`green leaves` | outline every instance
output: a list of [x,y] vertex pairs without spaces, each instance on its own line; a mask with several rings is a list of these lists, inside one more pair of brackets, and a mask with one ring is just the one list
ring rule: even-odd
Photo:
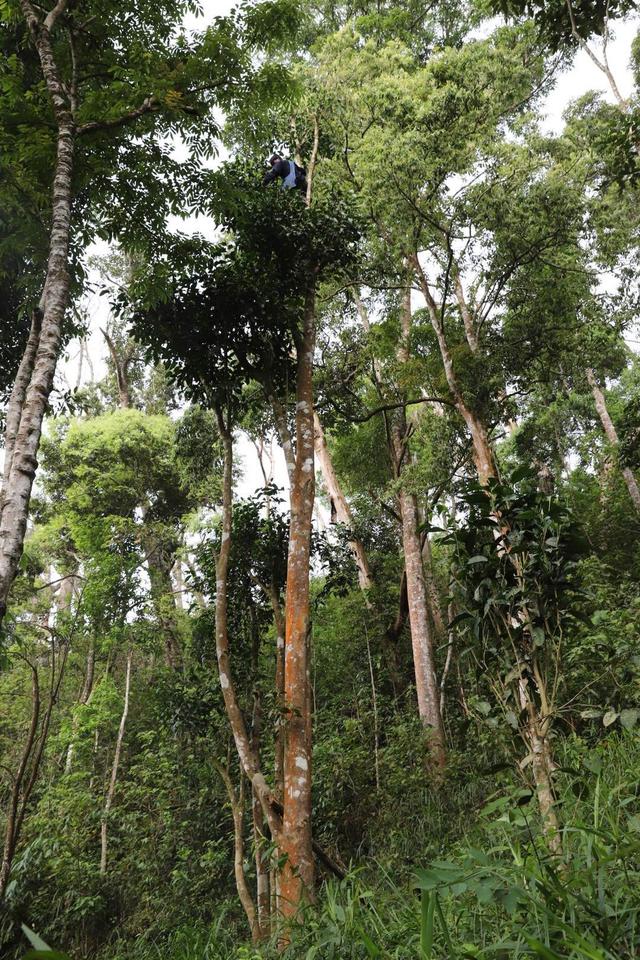
[[22,924],[22,930],[24,934],[31,943],[34,948],[26,953],[23,960],[69,960],[69,957],[65,954],[54,950],[47,945],[37,934],[24,924]]

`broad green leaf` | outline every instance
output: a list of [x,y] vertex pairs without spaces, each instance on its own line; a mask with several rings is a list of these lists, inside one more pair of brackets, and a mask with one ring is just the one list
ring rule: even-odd
[[632,729],[636,724],[640,716],[640,710],[635,708],[625,708],[620,713],[620,722],[623,727],[628,730]]

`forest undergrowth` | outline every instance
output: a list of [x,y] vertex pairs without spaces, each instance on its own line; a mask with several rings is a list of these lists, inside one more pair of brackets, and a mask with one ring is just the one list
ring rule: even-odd
[[[413,864],[404,849],[399,856],[391,847],[341,881],[328,880],[321,889],[316,907],[305,908],[304,921],[283,953],[276,931],[271,942],[257,949],[241,942],[234,903],[223,904],[210,924],[182,923],[168,935],[161,934],[162,920],[157,918],[155,935],[119,941],[118,935],[96,955],[105,960],[259,960],[282,957],[298,960],[430,960],[538,957],[542,960],[632,960],[640,945],[640,798],[636,776],[640,755],[637,736],[614,734],[596,743],[573,736],[562,747],[557,799],[566,824],[563,862],[558,862],[541,840],[530,792],[511,782],[469,810],[465,796],[457,810],[440,794],[425,808],[414,802],[412,829],[406,839],[414,852]],[[424,849],[433,850],[433,859],[419,856]],[[446,784],[455,797],[455,783]]]

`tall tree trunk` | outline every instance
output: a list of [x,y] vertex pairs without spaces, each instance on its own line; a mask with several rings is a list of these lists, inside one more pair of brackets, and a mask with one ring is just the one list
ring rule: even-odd
[[423,569],[420,536],[418,532],[419,522],[416,496],[402,489],[399,495],[399,502],[402,521],[402,537],[406,571],[409,617],[419,717],[429,734],[429,749],[436,763],[442,767],[445,762],[445,741],[440,706],[440,698],[434,658],[434,643],[430,618],[427,591]]
[[281,911],[285,917],[294,917],[303,902],[314,897],[314,864],[312,852],[311,798],[311,722],[308,667],[308,641],[311,626],[309,588],[311,532],[315,489],[314,461],[313,372],[313,357],[315,345],[315,285],[309,287],[305,301],[302,336],[297,346],[296,397],[296,450],[290,492],[290,525],[285,614],[284,689],[285,711],[284,782],[284,805],[281,849],[286,858],[280,883]]
[[436,642],[443,642],[445,638],[446,634],[441,605],[433,569],[433,557],[431,547],[431,540],[428,532],[424,537],[422,548],[423,567],[429,602],[429,609],[435,633]]
[[[402,528],[402,538],[405,563],[408,607],[419,717],[429,734],[429,749],[436,764],[441,767],[445,761],[445,742],[440,707],[440,699],[435,664],[432,624],[429,611],[429,601],[423,565],[419,510],[416,496],[401,484],[398,497]],[[404,408],[400,408],[391,423],[392,453],[396,477],[401,480],[403,468],[407,458],[410,431]],[[398,362],[407,364],[410,358],[411,314],[410,290],[405,295],[401,319],[402,324],[400,344],[397,351]]]
[[[59,77],[51,43],[50,32],[58,15],[58,4],[42,24],[29,0],[21,0],[21,7],[35,44],[57,124],[57,143],[52,202],[52,221],[46,277],[41,299],[42,323],[31,374],[22,404],[13,411],[14,435],[12,454],[0,504],[0,626],[6,613],[9,592],[16,575],[23,549],[31,493],[37,465],[37,457],[44,418],[60,351],[62,324],[69,300],[69,282],[68,263],[72,199],[72,184],[75,136],[75,126],[63,85]],[[25,376],[31,362],[27,356],[23,372]]]
[[284,656],[286,627],[278,590],[276,586],[272,583],[270,593],[276,633],[275,683],[276,708],[277,712],[274,757],[274,783],[276,800],[282,805],[284,801],[284,677]]
[[106,874],[107,866],[108,842],[108,819],[113,802],[119,769],[120,759],[129,707],[130,684],[131,674],[132,652],[130,649],[127,658],[125,685],[123,708],[116,743],[110,779],[101,820],[101,846],[100,869],[101,875]]
[[[351,511],[334,468],[330,452],[328,448],[322,425],[317,414],[314,410],[315,451],[325,484],[338,522],[352,532],[353,522]],[[363,591],[370,589],[372,585],[371,573],[367,556],[362,541],[352,533],[349,540],[349,544],[358,569],[358,577],[360,586]]]
[[[460,388],[447,342],[443,322],[417,255],[413,254],[411,259],[438,342],[447,383],[457,410],[467,426],[472,439],[474,464],[480,484],[485,486],[490,479],[498,477],[497,463],[487,428],[478,415],[468,407]],[[561,849],[561,838],[557,813],[553,803],[553,794],[551,778],[553,764],[548,736],[549,716],[539,709],[528,683],[522,681],[519,691],[521,707],[527,711],[527,740],[532,756],[532,768],[540,812],[551,849],[558,854]],[[472,318],[468,315],[463,317],[466,334],[470,348],[474,353],[479,349]],[[461,309],[466,308],[461,284],[455,292]],[[536,677],[535,688],[543,700],[545,693],[541,678]],[[512,561],[517,565],[517,558]]]
[[113,362],[118,392],[118,405],[120,409],[127,409],[131,408],[131,395],[129,377],[129,366],[131,359],[131,354],[128,347],[120,354],[114,341],[103,328],[101,331],[106,342]]
[[[606,437],[613,448],[617,448],[620,444],[617,432],[608,411],[604,394],[597,382],[593,369],[587,367],[586,375],[593,394],[595,405]],[[640,513],[640,489],[632,470],[627,467],[623,467],[622,472],[630,497],[637,512]]]

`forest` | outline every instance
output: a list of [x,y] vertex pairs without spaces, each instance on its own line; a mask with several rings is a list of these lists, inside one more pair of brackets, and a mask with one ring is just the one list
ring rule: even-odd
[[11,960],[631,960],[640,955],[640,22],[634,0],[244,0],[0,0],[0,958]]

